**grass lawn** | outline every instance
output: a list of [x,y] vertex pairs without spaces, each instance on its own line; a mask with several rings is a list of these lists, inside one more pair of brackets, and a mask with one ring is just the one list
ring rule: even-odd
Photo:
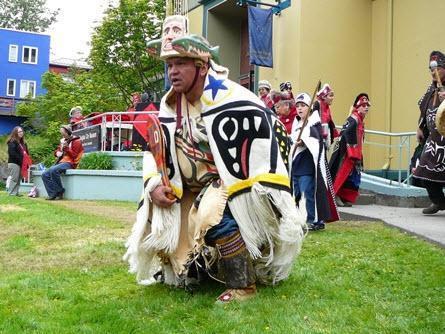
[[131,228],[136,205],[132,203],[63,201],[49,202],[39,199],[7,197],[3,191],[0,195],[0,333],[342,333],[445,333],[445,250],[378,223],[362,222],[341,222],[328,225],[326,231],[308,235],[302,253],[289,279],[275,287],[259,287],[259,297],[245,303],[222,306],[214,305],[214,299],[224,289],[220,284],[210,282],[193,295],[181,290],[159,285],[145,287],[136,285],[135,277],[127,272],[127,265],[121,259],[124,252],[124,242]]

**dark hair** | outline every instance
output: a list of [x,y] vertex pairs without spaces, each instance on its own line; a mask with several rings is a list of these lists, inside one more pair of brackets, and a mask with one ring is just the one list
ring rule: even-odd
[[364,96],[369,100],[369,97],[367,93],[360,93],[355,99],[355,100],[353,104],[354,108],[356,105],[356,104],[360,99],[360,98]]
[[15,141],[18,143],[24,144],[25,142],[24,137],[20,138],[18,135],[18,132],[20,128],[23,132],[23,128],[19,126],[15,126],[17,127],[14,127],[7,139],[6,143],[9,143]]

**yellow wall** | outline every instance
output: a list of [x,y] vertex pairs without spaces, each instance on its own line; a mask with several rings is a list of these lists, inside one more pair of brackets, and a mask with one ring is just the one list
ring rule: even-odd
[[189,29],[190,33],[195,34],[201,35],[202,34],[203,26],[203,6],[199,6],[192,11],[188,14],[189,20]]
[[[336,96],[332,109],[334,119],[337,125],[342,125],[349,112],[349,108],[357,94],[361,92],[368,92],[372,103],[371,109],[366,120],[366,129],[390,132],[400,132],[415,131],[418,117],[417,101],[422,95],[431,80],[428,69],[428,55],[433,50],[445,51],[442,23],[445,10],[445,0],[298,0],[292,2],[292,6],[274,18],[274,69],[259,68],[259,80],[267,79],[276,90],[280,82],[291,80],[295,92],[306,91],[311,95],[318,79],[330,83],[335,92]],[[405,167],[408,157],[404,154],[402,166],[397,163],[398,151],[396,147],[391,149],[367,146],[365,152],[365,167],[371,169],[379,169],[387,162],[390,155],[395,156],[390,168],[396,169]],[[214,31],[214,38],[222,34],[221,41],[230,38],[230,34],[224,35],[220,29],[227,29],[234,36],[233,25],[226,26],[222,25],[218,26],[219,31]],[[367,140],[382,143],[390,143],[389,139],[383,139],[374,135],[368,135]],[[225,41],[230,47],[230,53],[227,58],[233,57],[234,42]],[[392,139],[391,144],[396,145],[399,141]]]

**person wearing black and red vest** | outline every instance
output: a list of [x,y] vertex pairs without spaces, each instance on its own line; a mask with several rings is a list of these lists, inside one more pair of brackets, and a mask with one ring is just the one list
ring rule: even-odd
[[65,191],[62,184],[60,175],[70,169],[75,169],[80,161],[84,151],[80,138],[72,134],[71,128],[69,125],[65,125],[60,128],[60,131],[62,138],[59,145],[54,153],[57,159],[56,164],[44,171],[42,175],[42,180],[48,195],[47,200],[62,199]]
[[369,101],[369,96],[365,93],[361,93],[356,98],[353,105],[351,114],[347,119],[341,130],[339,144],[333,153],[329,163],[329,167],[333,181],[334,190],[338,206],[351,206],[356,200],[359,194],[361,171],[363,164],[363,155],[364,125],[364,119],[371,105]]

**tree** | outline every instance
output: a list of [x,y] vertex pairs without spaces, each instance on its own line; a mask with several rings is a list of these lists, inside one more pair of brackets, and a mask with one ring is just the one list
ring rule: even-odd
[[19,30],[23,30],[37,32],[44,32],[50,25],[56,21],[56,17],[60,10],[50,11],[46,6],[46,0],[0,0],[0,28],[7,28]]
[[69,118],[68,114],[70,109],[74,106],[80,105],[83,108],[84,116],[92,112],[123,111],[126,107],[119,92],[108,85],[106,81],[98,75],[93,72],[85,72],[73,69],[71,73],[72,80],[68,81],[64,80],[61,75],[50,72],[46,72],[42,78],[42,87],[47,90],[47,94],[39,96],[32,100],[18,104],[17,109],[17,114],[30,117],[31,121],[40,120],[40,127],[43,131],[51,122],[67,123]]
[[159,37],[162,27],[162,21],[164,17],[165,4],[164,0],[121,0],[116,8],[109,8],[101,25],[97,27],[92,39],[92,48],[89,59],[94,71],[99,74],[108,82],[120,91],[127,104],[129,104],[131,93],[145,91],[159,94],[163,86],[163,80],[164,66],[162,62],[149,56],[146,51],[146,42]]

